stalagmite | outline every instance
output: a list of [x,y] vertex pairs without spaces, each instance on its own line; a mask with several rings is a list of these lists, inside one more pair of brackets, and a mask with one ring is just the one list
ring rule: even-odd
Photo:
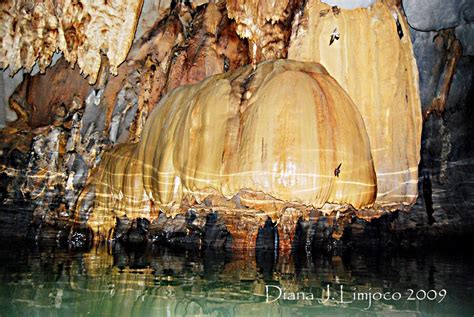
[[[377,205],[395,209],[414,203],[417,197],[418,165],[420,158],[420,150],[422,122],[418,83],[418,74],[412,49],[409,30],[403,15],[391,1],[378,1],[368,8],[359,8],[352,10],[340,9],[336,10],[318,0],[310,0],[300,21],[298,32],[290,44],[288,51],[288,58],[321,63],[346,91],[355,103],[363,118],[369,136],[377,179]],[[329,45],[333,30],[339,31],[340,38]]]
[[[150,214],[159,210],[170,216],[174,216],[193,206],[234,214],[234,218],[240,214],[261,212],[275,221],[290,207],[306,213],[308,208],[341,209],[349,205],[359,209],[372,207],[377,193],[375,174],[366,129],[357,108],[346,93],[321,65],[287,60],[260,63],[255,71],[249,66],[225,74],[214,76],[195,85],[181,87],[166,95],[151,113],[139,143],[135,145],[123,145],[104,157],[95,176],[96,206],[89,219],[89,224],[94,231],[106,234],[115,224],[115,216],[132,218],[138,216],[150,218]],[[340,173],[335,175],[336,168],[340,168]]]

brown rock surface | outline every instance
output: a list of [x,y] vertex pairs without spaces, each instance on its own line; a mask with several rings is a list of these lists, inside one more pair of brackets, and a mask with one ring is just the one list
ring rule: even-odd
[[21,104],[23,108],[28,114],[28,123],[30,127],[35,128],[51,124],[55,116],[64,117],[68,107],[72,107],[72,101],[75,97],[84,101],[91,87],[77,69],[73,69],[64,59],[60,59],[52,68],[47,69],[44,75],[32,76],[27,75],[16,94],[13,96],[13,100]]

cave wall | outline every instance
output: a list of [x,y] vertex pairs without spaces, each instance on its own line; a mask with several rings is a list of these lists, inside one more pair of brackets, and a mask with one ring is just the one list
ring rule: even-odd
[[473,144],[474,131],[472,122],[474,113],[472,105],[474,89],[474,56],[472,48],[474,42],[473,21],[474,5],[469,1],[416,1],[404,0],[403,4],[410,27],[410,32],[419,71],[421,104],[424,117],[419,182],[419,199],[410,214],[403,215],[395,222],[399,231],[406,227],[423,232],[431,239],[448,231],[453,231],[460,235],[468,233],[472,235],[472,226],[474,222],[473,205],[474,201]]
[[[10,97],[10,106],[17,114],[18,120],[2,131],[1,156],[1,197],[6,226],[11,227],[18,201],[25,202],[21,212],[32,217],[29,235],[34,238],[40,235],[54,237],[68,235],[74,208],[78,196],[101,157],[102,150],[108,150],[120,143],[139,140],[146,118],[163,94],[179,86],[200,81],[209,76],[248,64],[247,45],[235,32],[235,24],[227,16],[225,3],[191,6],[180,4],[169,9],[165,17],[158,17],[141,38],[136,39],[125,62],[117,70],[118,76],[111,76],[108,59],[103,57],[95,85],[90,85],[78,65],[71,67],[63,60],[45,69],[45,73],[40,75],[26,75],[25,79]],[[25,235],[24,231],[9,230],[8,234]],[[74,79],[71,85],[67,79]],[[39,93],[42,98],[35,98]]]
[[[45,69],[46,61],[41,68],[47,74],[33,76],[22,84],[10,98],[11,90],[16,84],[2,78],[3,102],[0,113],[0,125],[8,110],[4,101],[10,99],[10,106],[20,120],[2,132],[0,189],[2,204],[2,219],[8,218],[7,225],[11,227],[18,218],[34,237],[50,235],[68,237],[72,209],[91,172],[97,167],[102,152],[128,140],[139,141],[148,114],[164,94],[179,86],[200,81],[210,76],[264,60],[288,56],[287,47],[296,34],[292,31],[296,21],[304,16],[304,9],[311,1],[287,1],[294,12],[282,12],[268,20],[263,10],[261,24],[251,25],[251,36],[244,36],[246,25],[228,18],[227,7],[221,3],[205,5],[207,1],[195,2],[190,6],[173,2],[176,6],[170,9],[171,1],[145,1],[131,49],[123,64],[116,61],[111,63],[102,57],[94,73],[97,78],[93,86],[86,86],[89,79],[81,79],[81,64],[73,68],[55,65]],[[426,237],[431,238],[453,233],[472,233],[473,178],[472,127],[473,112],[471,104],[473,89],[473,4],[469,1],[406,1],[386,1],[391,5],[397,5],[399,17],[406,14],[410,28],[405,37],[410,36],[418,68],[423,127],[417,201],[409,213],[399,212],[377,221],[358,220],[347,225],[354,239],[379,239],[390,234],[400,236],[403,241],[416,245]],[[73,76],[82,89],[71,87],[66,108],[61,100],[52,103],[47,100],[42,107],[35,104],[35,80],[40,87],[42,78]],[[342,232],[340,220],[318,219],[317,235],[324,244],[332,239],[332,232]],[[15,201],[29,201],[24,217],[15,216]],[[353,1],[331,1],[322,2],[344,8],[354,5]],[[60,96],[65,87],[56,84],[51,93]],[[34,115],[34,111],[21,112],[29,107],[41,115],[50,110],[46,118]],[[25,230],[7,230],[8,234],[26,235]],[[369,7],[373,1],[358,1],[357,6]],[[199,216],[189,223],[209,221]],[[186,215],[183,219],[185,224],[196,216]],[[119,64],[116,77],[108,74]],[[27,68],[40,68],[32,63],[29,57]],[[166,231],[177,224],[168,223]],[[9,74],[8,68],[1,74]],[[280,31],[272,33],[273,27]],[[336,46],[343,42],[335,41]]]
[[29,73],[36,65],[42,73],[51,62],[55,53],[60,51],[66,60],[73,65],[77,63],[83,74],[88,77],[89,84],[95,83],[102,61],[101,54],[107,55],[111,73],[116,74],[118,66],[125,60],[133,40],[137,22],[144,1],[112,1],[99,4],[93,1],[63,1],[58,3],[51,1],[38,2],[30,1],[1,1],[0,6],[1,13],[0,18],[0,67],[5,68],[9,67],[12,74],[23,68]]

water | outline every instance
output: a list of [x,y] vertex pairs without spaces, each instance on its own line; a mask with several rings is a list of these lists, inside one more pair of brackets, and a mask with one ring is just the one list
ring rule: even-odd
[[[150,249],[104,246],[85,251],[73,251],[52,246],[9,245],[0,247],[0,316],[252,316],[257,317],[292,316],[474,316],[474,280],[472,272],[474,261],[473,257],[460,254],[382,254],[373,255],[351,254],[335,256],[300,253],[278,255],[272,252],[252,254],[210,251],[182,251],[163,248]],[[377,300],[377,294],[385,294],[390,300]],[[278,300],[279,288],[284,292]],[[424,291],[432,299],[424,298]]]

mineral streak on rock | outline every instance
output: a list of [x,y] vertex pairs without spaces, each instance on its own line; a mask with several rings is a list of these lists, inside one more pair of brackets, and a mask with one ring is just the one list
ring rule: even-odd
[[432,113],[441,116],[444,112],[451,85],[456,69],[458,62],[462,55],[463,49],[459,40],[455,37],[453,28],[441,31],[435,36],[433,40],[438,50],[444,50],[446,55],[444,61],[444,65],[442,65],[441,74],[437,87],[436,94],[432,100],[430,105],[423,112],[423,118],[425,119]]
[[[238,238],[238,232],[249,222],[247,241],[255,241],[259,226],[269,217],[277,222],[284,213],[290,214],[294,225],[300,217],[307,217],[311,208],[323,208],[328,212],[353,206],[358,209],[372,207],[377,193],[376,180],[367,133],[361,116],[351,99],[321,65],[287,60],[261,63],[254,72],[250,66],[215,76],[196,84],[175,89],[164,97],[150,115],[138,144],[122,145],[103,157],[93,182],[96,204],[88,222],[92,229],[103,236],[115,225],[115,216],[140,217],[154,219],[160,211],[171,217],[185,213],[191,206],[220,212],[230,232]],[[334,170],[342,161],[344,166],[338,178],[333,176]],[[252,221],[235,221],[246,215],[251,215]],[[295,233],[288,232],[290,239]]]
[[110,64],[110,73],[117,74],[117,68],[126,58],[132,44],[137,22],[143,2],[131,0],[125,1],[112,0],[103,2],[98,2],[90,0],[68,0],[56,2],[50,1],[39,2],[33,1],[9,0],[0,2],[0,68],[10,67],[13,74],[23,66],[29,73],[37,60],[40,71],[44,72],[46,67],[50,64],[53,55],[58,49],[62,52],[66,60],[73,65],[77,63],[84,76],[88,76],[88,80],[91,84],[95,82],[101,65],[101,54],[106,54]]
[[[409,36],[398,37],[397,28],[397,19],[404,35],[410,33],[405,19],[393,1],[377,1],[370,7],[351,10],[339,9],[337,16],[329,6],[317,0],[309,0],[305,9],[298,32],[289,45],[288,58],[321,63],[347,92],[363,117],[370,141],[373,160],[377,177],[377,197],[376,204],[392,209],[401,208],[400,204],[409,205],[415,202],[417,195],[419,153],[421,138],[422,119],[420,106],[417,70]],[[336,27],[341,38],[329,46],[330,35]],[[341,174],[345,171],[343,161]]]

